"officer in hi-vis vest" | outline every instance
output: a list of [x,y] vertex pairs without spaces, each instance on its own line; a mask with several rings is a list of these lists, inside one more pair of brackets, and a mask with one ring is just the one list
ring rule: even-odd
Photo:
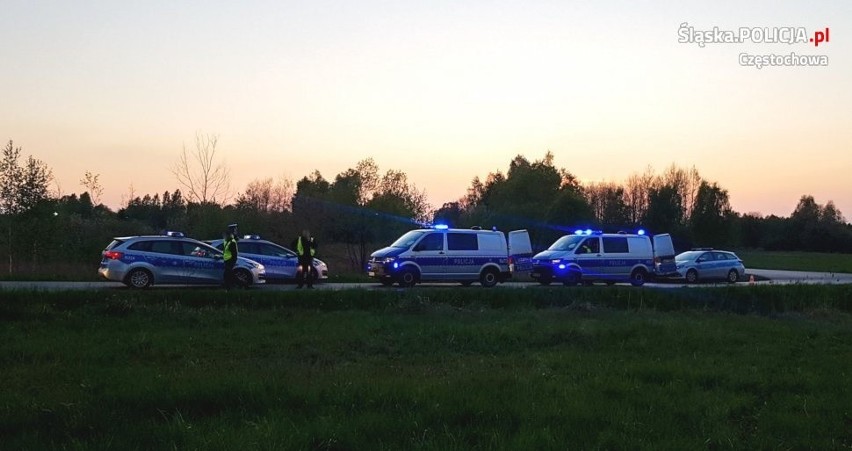
[[238,248],[236,235],[237,231],[237,224],[230,224],[223,236],[224,240],[223,255],[224,268],[223,279],[225,288],[229,290],[237,283],[234,276],[234,269],[238,256]]
[[317,245],[315,238],[311,236],[309,231],[305,229],[300,236],[295,239],[292,244],[292,249],[296,252],[298,257],[297,280],[297,288],[301,288],[306,283],[308,288],[313,288],[313,259],[316,253]]

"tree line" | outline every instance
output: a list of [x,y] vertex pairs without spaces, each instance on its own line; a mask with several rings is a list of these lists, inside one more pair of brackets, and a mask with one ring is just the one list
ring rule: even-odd
[[[260,178],[251,182],[229,202],[221,201],[226,198],[227,175],[202,146],[215,146],[217,140],[198,138],[196,153],[184,151],[174,172],[180,188],[160,193],[138,195],[131,193],[116,212],[100,203],[103,190],[96,175],[86,171],[80,182],[82,194],[63,194],[50,189],[54,174],[46,164],[30,155],[23,160],[22,149],[9,140],[0,159],[0,213],[6,234],[0,242],[0,254],[6,267],[5,278],[82,266],[89,272],[107,243],[115,236],[160,233],[166,230],[181,230],[196,238],[209,239],[219,237],[226,223],[238,222],[243,233],[256,233],[286,245],[301,229],[308,229],[324,243],[336,243],[353,270],[362,269],[372,249],[386,245],[406,230],[439,221],[460,228],[478,226],[503,230],[528,229],[536,247],[542,250],[561,235],[585,228],[614,232],[644,229],[651,233],[671,233],[679,250],[701,246],[852,253],[852,228],[831,200],[823,205],[805,194],[789,217],[734,212],[730,206],[728,191],[715,182],[704,179],[695,168],[669,167],[659,174],[648,168],[627,178],[623,183],[581,183],[569,170],[555,166],[552,152],[535,161],[519,155],[510,161],[507,170],[488,174],[484,180],[475,176],[463,196],[434,210],[427,202],[425,192],[410,181],[405,173],[394,169],[381,171],[374,160],[367,158],[327,180],[318,170],[294,182],[284,178]],[[200,162],[201,172],[193,172],[192,160]]]

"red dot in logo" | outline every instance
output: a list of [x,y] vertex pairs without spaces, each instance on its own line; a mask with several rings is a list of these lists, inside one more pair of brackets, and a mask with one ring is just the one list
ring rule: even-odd
[[812,38],[810,38],[810,42],[814,42],[814,39]]

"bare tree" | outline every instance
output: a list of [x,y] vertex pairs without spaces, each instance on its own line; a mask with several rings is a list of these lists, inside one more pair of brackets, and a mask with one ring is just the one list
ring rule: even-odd
[[291,209],[291,203],[294,191],[293,186],[293,182],[289,179],[282,176],[276,183],[271,177],[264,179],[256,179],[249,183],[244,193],[240,194],[237,198],[237,206],[241,207],[250,208],[262,212],[280,212]]
[[218,135],[208,134],[204,135],[199,132],[196,136],[196,143],[194,151],[188,151],[185,145],[178,162],[171,170],[180,185],[184,188],[190,201],[202,203],[225,203],[229,195],[230,185],[230,171],[224,164],[216,162],[216,155],[218,140]]
[[99,181],[100,174],[93,174],[89,171],[86,171],[83,178],[80,181],[81,186],[87,189],[91,198],[93,205],[100,205],[100,201],[104,190]]

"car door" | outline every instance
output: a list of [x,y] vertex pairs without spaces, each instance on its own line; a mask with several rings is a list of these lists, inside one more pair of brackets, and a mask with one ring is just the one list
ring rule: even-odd
[[633,264],[630,252],[629,241],[626,236],[611,237],[607,236],[601,238],[603,249],[604,264],[601,268],[600,272],[611,279],[617,279],[629,277]]
[[445,267],[447,263],[447,259],[445,251],[445,233],[441,232],[432,232],[424,235],[412,248],[412,254],[413,260],[420,268],[421,276],[425,278],[439,278],[446,273]]
[[192,283],[217,284],[222,282],[224,268],[224,264],[220,253],[207,246],[200,243],[189,241],[183,241],[179,243],[182,247],[182,258],[185,269],[185,273],[186,281]]
[[604,261],[602,258],[600,240],[598,236],[588,237],[581,243],[577,247],[575,251],[575,260],[582,270],[585,276],[597,277],[603,274]]
[[476,256],[479,249],[478,235],[474,232],[453,232],[451,231],[446,233],[447,248],[446,253],[447,259],[446,274],[448,278],[457,277],[465,278],[478,277],[481,264],[477,262]]
[[715,259],[712,252],[705,252],[698,257],[695,261],[695,268],[698,272],[700,278],[710,278],[715,277],[714,272]]
[[152,241],[148,258],[149,263],[154,267],[156,274],[154,274],[155,282],[166,283],[180,283],[186,281],[186,270],[183,259],[183,252],[179,241],[170,239]]
[[295,279],[298,259],[295,253],[287,249],[272,243],[258,243],[259,252],[263,261],[257,261],[266,267],[266,277],[276,279]]

